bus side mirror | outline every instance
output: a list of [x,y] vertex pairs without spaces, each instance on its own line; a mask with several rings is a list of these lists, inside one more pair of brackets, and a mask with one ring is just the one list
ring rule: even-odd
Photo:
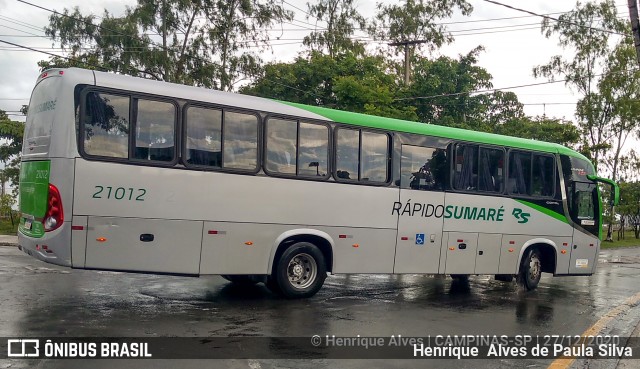
[[619,192],[619,186],[613,181],[609,179],[596,176],[597,175],[587,175],[587,178],[593,181],[607,184],[611,186],[614,195],[612,200],[613,204],[611,205],[616,206],[619,204],[620,193]]

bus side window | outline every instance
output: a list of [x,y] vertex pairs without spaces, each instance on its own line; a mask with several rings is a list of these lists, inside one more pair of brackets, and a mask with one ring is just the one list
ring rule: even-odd
[[479,153],[479,161],[478,188],[480,191],[493,192],[499,193],[503,192],[504,172],[504,151],[500,149],[481,147]]
[[83,148],[85,153],[89,155],[116,158],[128,158],[128,146],[130,126],[129,119],[129,113],[130,99],[129,97],[96,92],[89,92],[85,97],[84,115],[82,120],[84,136],[83,139]]
[[389,163],[389,136],[385,134],[362,131],[360,160],[361,164],[361,169],[360,180],[365,181],[378,182],[382,183],[388,181]]
[[210,109],[191,106],[187,108],[186,121],[186,156],[185,160],[189,164],[221,168],[222,164],[222,153],[221,149],[222,139],[222,111],[218,109]]
[[533,161],[531,195],[538,196],[550,197],[554,195],[555,173],[555,159],[551,156],[533,154]]
[[531,153],[512,151],[509,154],[509,168],[507,184],[507,189],[510,194],[520,194],[525,195],[529,194],[531,181]]
[[359,166],[359,130],[339,128],[336,134],[337,138],[336,147],[336,175],[339,179],[348,180],[358,180]]
[[172,103],[142,99],[138,99],[137,104],[137,111],[135,123],[135,129],[134,158],[144,160],[170,162],[174,160],[175,156],[175,123],[176,107]]
[[446,157],[446,150],[426,147],[403,145],[402,149],[401,170],[401,188],[406,189],[438,191],[443,191],[445,186],[447,166]]
[[270,118],[266,124],[266,170],[275,173],[295,175],[297,164],[297,145],[298,125],[296,121]]
[[453,184],[455,189],[459,190],[474,191],[478,189],[478,145],[462,144],[458,144],[455,149],[454,178]]
[[243,113],[231,112],[225,110],[223,116],[223,167],[226,168],[248,170],[256,170],[258,166],[258,118],[256,115]]
[[389,136],[385,134],[352,129],[338,128],[336,135],[336,177],[339,179],[365,182],[382,183],[387,182],[389,173]]
[[314,124],[299,122],[299,128],[298,175],[321,177],[326,177],[328,170],[329,127],[322,124]]

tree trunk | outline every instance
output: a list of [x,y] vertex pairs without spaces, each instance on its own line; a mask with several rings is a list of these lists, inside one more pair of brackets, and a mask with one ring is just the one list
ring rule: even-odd
[[630,19],[636,52],[639,64],[640,62],[640,24],[639,17],[638,13],[637,0],[628,0],[628,4]]

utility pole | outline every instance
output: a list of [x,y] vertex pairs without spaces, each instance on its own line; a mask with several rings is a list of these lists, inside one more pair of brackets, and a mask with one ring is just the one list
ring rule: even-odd
[[630,19],[636,52],[639,64],[640,64],[640,25],[638,11],[638,7],[637,0],[628,0],[628,4]]
[[404,65],[404,79],[405,85],[410,85],[411,73],[410,62],[412,55],[413,48],[409,45],[415,45],[430,42],[427,40],[415,40],[413,41],[400,41],[387,44],[390,46],[404,46],[404,54],[405,58]]

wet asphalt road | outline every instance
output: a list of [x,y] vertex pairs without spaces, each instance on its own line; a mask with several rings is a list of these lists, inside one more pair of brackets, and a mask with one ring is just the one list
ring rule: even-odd
[[[497,282],[486,276],[473,276],[467,284],[429,276],[352,275],[328,277],[322,290],[312,299],[289,301],[274,296],[262,285],[239,288],[218,277],[195,278],[74,270],[43,263],[29,257],[13,247],[0,247],[0,337],[49,336],[157,337],[162,336],[310,336],[315,335],[360,336],[415,336],[459,334],[538,335],[552,334],[571,335],[581,334],[607,312],[640,291],[640,247],[602,252],[597,273],[591,277],[570,277],[554,278],[545,274],[537,291],[524,292],[514,283]],[[164,360],[144,360],[51,360],[33,361],[9,359],[0,361],[0,369],[12,368],[182,368],[369,368],[373,367],[396,368],[415,367],[488,368],[505,367],[546,368],[552,360],[350,360]],[[606,325],[602,333],[630,335],[640,321],[640,306],[635,306]],[[617,367],[615,359],[598,363],[575,362],[573,367]],[[640,360],[623,363],[624,368],[640,367]]]

